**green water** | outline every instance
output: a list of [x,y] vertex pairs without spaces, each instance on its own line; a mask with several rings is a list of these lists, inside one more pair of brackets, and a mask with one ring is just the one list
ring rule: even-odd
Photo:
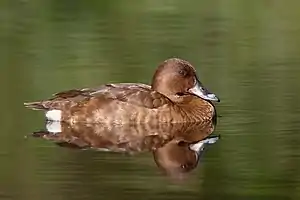
[[[300,2],[267,0],[261,1],[218,1],[143,0],[123,1],[72,1],[2,0],[0,4],[0,89],[1,93],[0,148],[0,199],[32,200],[113,199],[285,199],[300,199],[300,153],[299,149],[300,135],[300,65]],[[25,136],[44,126],[43,114],[25,109],[22,102],[45,98],[55,92],[72,88],[93,86],[110,82],[149,82],[157,64],[174,55],[188,60],[195,65],[201,80],[207,87],[221,98],[221,103],[217,105],[218,113],[224,117],[218,119],[218,125],[215,132],[221,135],[221,139],[208,150],[199,166],[190,174],[188,179],[178,183],[161,174],[153,161],[152,153],[144,153],[133,156],[115,153],[73,150],[58,147],[50,142]]]

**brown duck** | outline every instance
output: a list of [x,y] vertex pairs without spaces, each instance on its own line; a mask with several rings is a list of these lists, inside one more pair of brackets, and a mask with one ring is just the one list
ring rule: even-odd
[[52,98],[36,102],[25,103],[26,107],[37,110],[44,110],[47,120],[54,121],[63,121],[71,124],[80,123],[107,123],[111,124],[154,123],[174,123],[195,122],[211,120],[215,117],[216,113],[215,108],[211,101],[219,102],[218,97],[206,89],[198,79],[195,68],[187,61],[176,58],[171,58],[161,63],[158,67],[153,77],[151,86],[139,83],[128,83],[108,84],[95,88],[75,89],[61,92],[54,94]]

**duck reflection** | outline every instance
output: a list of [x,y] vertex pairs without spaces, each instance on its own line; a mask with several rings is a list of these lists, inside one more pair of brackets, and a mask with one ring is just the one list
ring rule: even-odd
[[173,177],[177,177],[181,178],[183,174],[191,171],[197,166],[206,146],[209,144],[214,144],[220,137],[216,135],[214,136],[209,136],[202,140],[192,143],[182,141],[178,142],[176,140],[172,140],[166,144],[164,146],[153,151],[154,159],[158,167],[162,169],[165,173]]
[[65,123],[55,122],[46,122],[46,130],[38,131],[33,133],[34,137],[41,138],[52,141],[58,145],[64,147],[84,149],[94,149],[103,151],[124,152],[132,154],[135,153],[149,151],[153,153],[154,160],[158,167],[168,174],[173,176],[189,172],[196,167],[201,156],[204,150],[207,145],[215,143],[219,137],[211,135],[215,128],[215,124],[211,122],[172,124],[158,124],[154,125],[144,124],[137,124],[117,126],[108,126],[104,124],[82,124],[70,125]]

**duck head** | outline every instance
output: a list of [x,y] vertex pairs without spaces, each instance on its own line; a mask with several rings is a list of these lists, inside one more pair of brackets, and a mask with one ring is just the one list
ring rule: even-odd
[[195,95],[201,98],[209,101],[220,102],[220,99],[213,93],[208,90],[200,81],[197,75],[194,67],[187,61],[180,59],[176,58],[172,58],[166,60],[159,65],[153,77],[151,86],[153,90],[157,91],[163,94],[168,97],[176,95],[180,96],[189,95]]

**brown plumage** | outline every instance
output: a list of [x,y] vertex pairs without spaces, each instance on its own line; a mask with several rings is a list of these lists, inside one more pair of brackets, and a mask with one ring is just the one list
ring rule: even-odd
[[138,123],[154,123],[165,122],[170,123],[193,122],[211,120],[215,115],[215,109],[211,101],[220,101],[217,97],[206,89],[197,78],[195,68],[188,62],[177,58],[173,58],[165,61],[159,65],[153,77],[151,86],[145,84],[133,83],[106,84],[96,88],[77,89],[56,93],[51,99],[35,102],[25,103],[26,107],[33,109],[49,111],[50,110],[58,110],[62,111],[59,121],[67,122],[71,124],[80,123],[108,123],[115,124]]

